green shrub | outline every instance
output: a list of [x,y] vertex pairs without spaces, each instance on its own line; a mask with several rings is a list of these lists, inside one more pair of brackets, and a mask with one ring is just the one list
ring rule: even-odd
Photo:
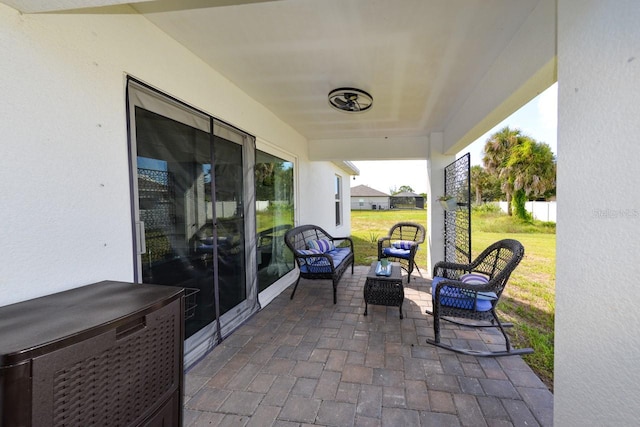
[[475,213],[501,213],[502,211],[500,207],[498,202],[487,202],[479,205],[475,204],[472,205],[472,212]]

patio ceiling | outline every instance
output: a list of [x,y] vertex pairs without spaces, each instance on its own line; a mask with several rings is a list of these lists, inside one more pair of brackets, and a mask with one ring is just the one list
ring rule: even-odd
[[[131,13],[140,13],[298,131],[310,141],[325,141],[334,151],[355,141],[391,138],[413,144],[417,141],[426,141],[432,132],[445,132],[444,151],[455,149],[455,144],[468,143],[551,84],[556,76],[546,77],[510,103],[504,102],[555,56],[555,46],[547,47],[540,60],[532,64],[521,61],[515,63],[503,57],[506,50],[524,48],[514,43],[529,26],[538,28],[530,22],[542,0],[302,0],[252,1],[214,0],[170,1],[131,2]],[[375,97],[372,110],[362,114],[346,114],[329,108],[327,97],[330,90],[344,86],[361,88]],[[66,0],[55,2],[36,0],[0,0],[25,12],[46,11],[54,6],[59,9],[122,4],[123,0]],[[502,63],[523,76],[514,82],[505,81],[495,69]],[[494,90],[486,84],[488,75],[500,84],[511,85],[493,98],[482,94]],[[367,158],[344,153],[342,158],[360,160]],[[554,33],[544,43],[554,43]],[[419,153],[426,157],[427,150],[420,148]],[[555,32],[554,22],[550,22],[551,33]],[[108,6],[100,12],[110,12]]]

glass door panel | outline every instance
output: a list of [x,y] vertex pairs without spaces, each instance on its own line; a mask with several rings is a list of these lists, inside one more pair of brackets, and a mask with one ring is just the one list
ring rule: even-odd
[[245,300],[247,295],[246,284],[245,239],[244,200],[244,190],[242,145],[230,141],[216,136],[214,140],[214,157],[215,161],[214,170],[217,233],[218,237],[218,279],[220,307],[221,316]]
[[293,171],[293,163],[261,151],[257,151],[255,172],[256,200],[257,244],[258,288],[260,293],[294,268],[293,254],[285,248],[284,235],[294,224]]
[[144,243],[141,261],[142,282],[147,283],[180,286],[195,294],[195,310],[188,313],[189,317],[186,321],[186,337],[190,336],[215,319],[213,244],[212,238],[213,220],[211,189],[211,141],[210,134],[138,107],[135,111],[137,154],[137,172],[139,219],[144,225]]

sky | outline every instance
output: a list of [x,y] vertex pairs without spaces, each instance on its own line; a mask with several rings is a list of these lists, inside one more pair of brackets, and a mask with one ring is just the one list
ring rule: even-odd
[[[490,135],[506,126],[515,129],[520,129],[522,133],[531,137],[537,141],[547,143],[550,147],[553,153],[557,155],[557,82],[520,109],[488,131],[455,157],[460,157],[468,152],[471,153],[471,165],[482,165],[483,148]],[[354,161],[353,163],[360,171],[360,175],[351,179],[351,187],[359,185],[365,185],[386,193],[390,193],[404,185],[409,185],[417,194],[426,193],[426,160],[408,160],[406,161]],[[380,173],[381,170],[388,171],[395,171],[392,173]]]

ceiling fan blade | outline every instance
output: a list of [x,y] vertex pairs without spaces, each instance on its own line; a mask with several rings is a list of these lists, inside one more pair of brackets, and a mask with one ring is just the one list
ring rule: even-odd
[[335,104],[339,105],[340,107],[344,107],[348,105],[350,103],[344,100],[339,97],[336,97],[332,100],[334,100]]

